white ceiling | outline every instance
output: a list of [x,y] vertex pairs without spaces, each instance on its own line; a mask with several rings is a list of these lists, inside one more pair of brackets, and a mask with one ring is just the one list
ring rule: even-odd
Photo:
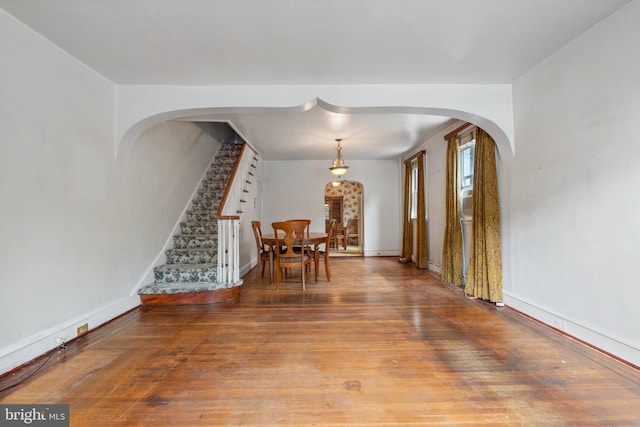
[[[177,85],[295,85],[374,84],[509,84],[580,34],[631,0],[232,0],[0,0],[0,7],[105,77],[118,84]],[[229,120],[268,159],[330,159],[336,151],[327,153],[327,138],[337,131],[326,132],[340,122],[345,159],[392,158],[418,145],[451,123],[447,118],[413,114],[357,114],[320,103],[311,109],[294,108],[250,113],[232,113],[200,118],[204,120]],[[350,138],[367,142],[354,145],[350,153]]]

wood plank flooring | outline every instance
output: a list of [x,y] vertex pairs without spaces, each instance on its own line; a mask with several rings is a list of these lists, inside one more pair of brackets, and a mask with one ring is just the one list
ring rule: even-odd
[[[312,426],[479,425],[606,426],[640,426],[640,372],[510,310],[465,298],[459,290],[442,284],[428,273],[397,262],[397,258],[355,257],[332,259],[332,281],[327,283],[324,273],[303,292],[297,275],[292,273],[277,292],[254,268],[244,279],[239,302],[216,305],[171,306],[138,308],[70,344],[65,352],[55,354],[48,366],[23,384],[0,394],[0,403],[69,403],[71,426]],[[30,367],[0,382],[0,389],[28,373]]]

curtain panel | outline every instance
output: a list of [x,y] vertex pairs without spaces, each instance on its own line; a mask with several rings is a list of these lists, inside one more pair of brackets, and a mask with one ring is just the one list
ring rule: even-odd
[[405,175],[404,198],[403,223],[402,259],[403,259],[407,262],[411,262],[412,252],[412,233],[413,235],[411,216],[410,208],[411,192],[411,163],[405,163]]
[[416,221],[417,233],[416,266],[419,268],[428,268],[428,246],[427,231],[425,185],[425,154],[421,153],[417,159],[418,176],[417,189],[417,216]]
[[458,157],[458,139],[456,134],[449,138],[447,147],[446,170],[445,209],[446,220],[442,258],[441,277],[443,281],[449,283],[459,286],[463,286],[463,250],[462,233],[460,217],[459,186]]
[[502,270],[499,198],[496,165],[496,152],[494,140],[479,127],[476,134],[472,210],[472,234],[469,264],[465,289],[465,294],[493,302],[501,303],[503,299],[502,286]]

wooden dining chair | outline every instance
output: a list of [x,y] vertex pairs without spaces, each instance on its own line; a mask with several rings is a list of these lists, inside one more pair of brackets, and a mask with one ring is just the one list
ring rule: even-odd
[[309,236],[310,230],[310,226],[311,220],[309,219],[289,219],[286,221],[305,221],[306,223],[306,234],[308,238]]
[[[306,236],[309,237],[310,233],[310,226],[311,220],[309,219],[289,219],[286,221],[302,221],[306,222]],[[302,248],[301,247],[296,245],[297,246],[293,249],[297,252],[301,252],[302,250]]]
[[[272,223],[276,243],[275,247],[280,249],[274,251],[275,257],[276,287],[277,290],[282,279],[282,269],[300,267],[303,290],[306,290],[306,276],[310,271],[313,260],[310,247],[304,244],[305,234],[307,233],[308,223],[303,220],[289,220],[291,221],[276,222]],[[293,250],[297,246],[301,248],[300,252]]]
[[267,245],[265,245],[263,241],[261,229],[261,225],[260,221],[251,221],[251,223],[257,247],[259,260],[262,262],[262,268],[261,277],[264,277],[265,265],[269,266],[269,275],[272,280],[272,274],[270,264],[270,254],[271,248]]
[[344,245],[345,251],[351,239],[356,239],[356,244],[359,244],[358,222],[358,218],[352,218],[348,220],[346,228],[344,230]]
[[[331,219],[327,226],[327,236],[324,249],[320,249],[318,252],[319,256],[323,256],[324,260],[324,265],[325,273],[327,277],[327,281],[330,281],[330,277],[329,250],[331,246],[331,242],[333,238],[336,225],[336,219]],[[316,271],[316,278],[318,275]]]
[[344,237],[345,230],[343,226],[340,224],[336,223],[334,230],[333,238],[335,246],[336,249],[339,250],[341,246],[344,246],[346,250],[346,247]]

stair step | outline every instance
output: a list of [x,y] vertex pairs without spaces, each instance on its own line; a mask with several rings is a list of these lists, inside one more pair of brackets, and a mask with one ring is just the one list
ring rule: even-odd
[[[222,193],[225,191],[227,184],[226,182],[222,182],[222,183],[218,181],[219,177],[217,179],[209,178],[205,178],[202,182],[199,191],[216,192]],[[230,176],[225,175],[223,179],[229,180]]]
[[219,200],[201,199],[195,199],[192,203],[192,209],[197,210],[208,210],[217,211],[220,202]]
[[233,169],[235,166],[235,160],[231,158],[229,158],[224,160],[224,162],[218,163],[216,163],[210,166],[209,171],[212,172],[216,172],[222,174],[230,174]]
[[197,192],[196,196],[194,197],[194,201],[197,200],[220,200],[224,194],[224,191],[220,190],[209,191],[208,189],[199,189]]
[[186,214],[187,218],[187,222],[216,222],[217,224],[217,219],[215,213],[211,211],[207,210],[189,210]]
[[172,294],[206,292],[214,290],[225,289],[228,285],[212,282],[174,282],[172,283],[153,283],[143,287],[138,290],[138,295]]
[[208,199],[209,200],[220,200],[223,196],[225,192],[226,188],[222,189],[213,189],[207,188],[201,187],[203,188],[198,189],[196,194],[194,200]]
[[216,234],[211,234],[207,235],[203,234],[204,235],[177,235],[173,237],[175,249],[198,248],[204,248],[208,249],[217,250],[217,244],[218,238]]
[[234,167],[236,162],[237,154],[229,153],[227,155],[223,154],[221,157],[217,157],[216,160],[216,164],[211,167],[221,168],[221,169],[225,168]]
[[198,221],[196,222],[180,222],[180,228],[181,234],[188,235],[217,234],[217,221]]
[[[222,184],[219,182],[212,180],[203,180],[201,183],[199,190],[198,188],[198,193],[211,193],[215,195],[220,195],[224,194],[227,186],[226,182]],[[230,176],[225,178],[226,180],[230,180]]]
[[217,273],[216,272],[217,267],[213,264],[165,264],[154,268],[154,273],[155,283],[197,282],[216,282]]
[[202,264],[212,264],[217,265],[217,250],[206,248],[186,248],[184,249],[170,249],[165,252],[167,264],[181,264],[185,265]]
[[223,174],[221,173],[216,175],[212,174],[208,175],[203,179],[201,187],[213,190],[222,191],[226,188],[228,180],[230,179],[231,175],[230,173]]

